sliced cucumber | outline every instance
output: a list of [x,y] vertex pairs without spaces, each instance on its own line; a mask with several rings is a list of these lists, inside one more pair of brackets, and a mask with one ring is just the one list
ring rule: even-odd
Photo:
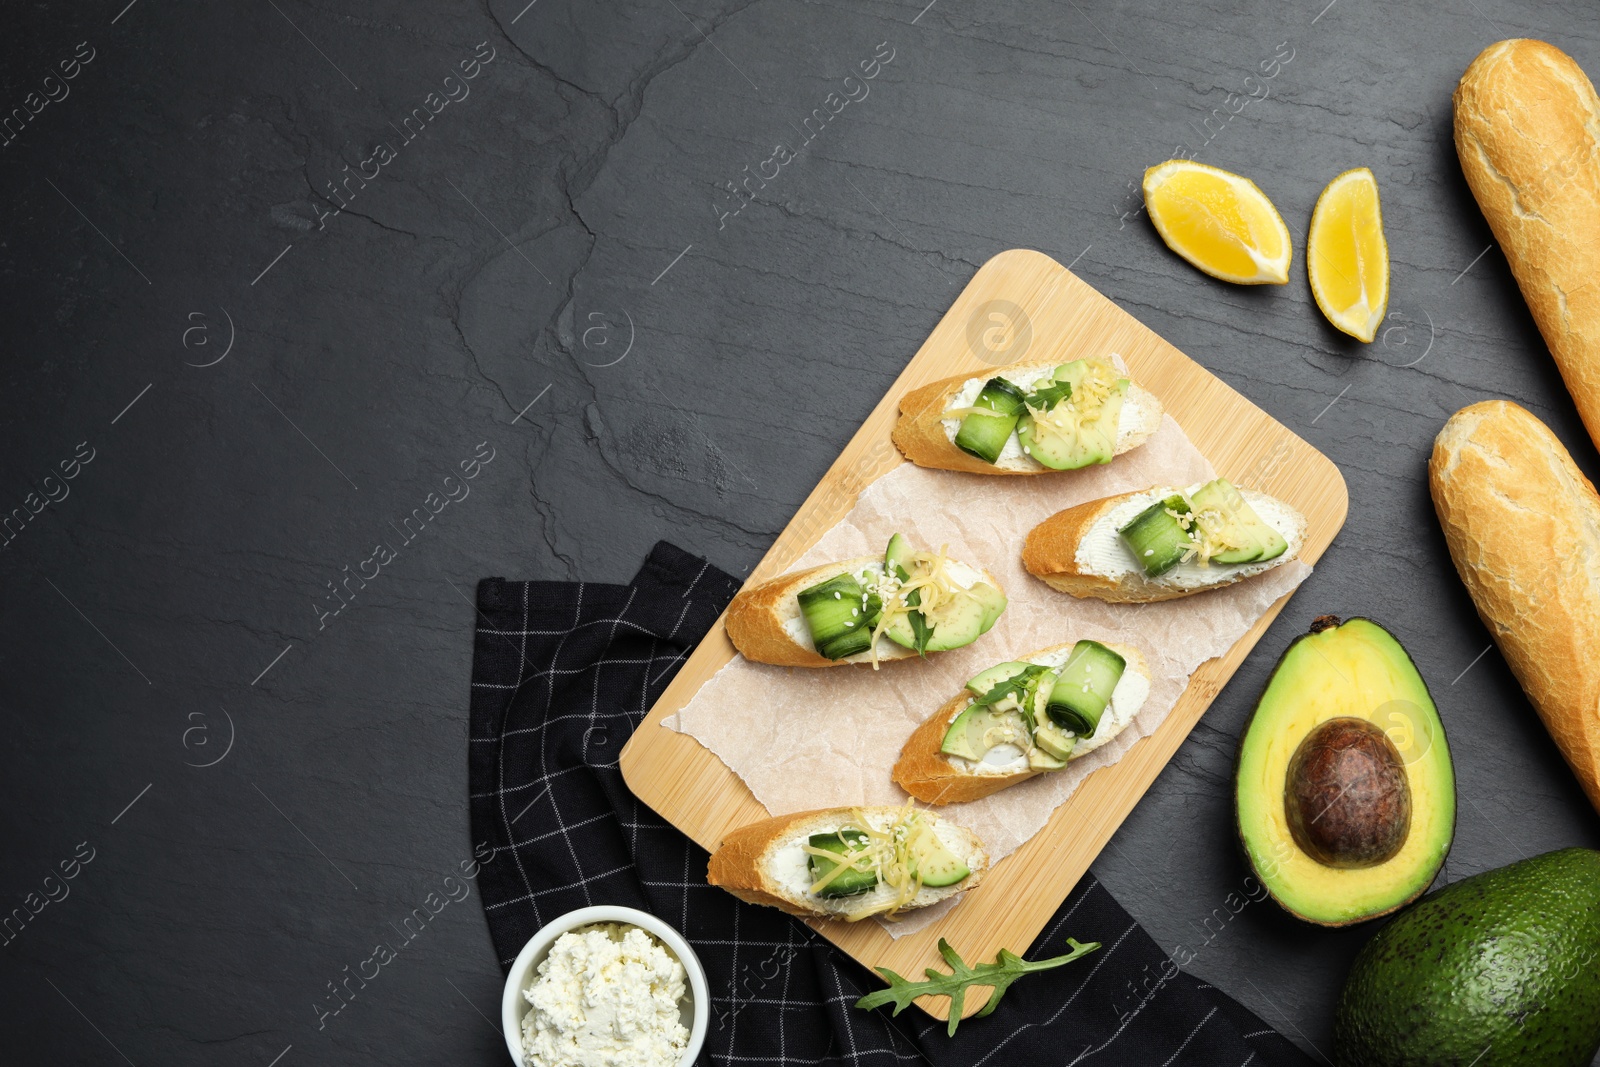
[[1191,510],[1183,496],[1175,494],[1151,505],[1119,529],[1118,533],[1149,577],[1157,577],[1178,564],[1194,543],[1192,535],[1173,514],[1188,516]]
[[971,875],[970,867],[946,847],[931,828],[918,837],[910,856],[912,873],[920,877],[922,885],[935,888],[953,885]]
[[867,594],[854,575],[842,574],[798,593],[799,605],[818,653],[829,659],[836,660],[866,651],[872,646],[872,632],[878,620],[879,602],[876,596]]
[[[870,890],[878,884],[879,878],[875,869],[864,871],[851,866],[815,894],[822,897],[839,897],[853,895]],[[844,829],[834,833],[809,835],[808,842],[811,846],[842,856],[867,844],[869,836],[860,830]],[[813,884],[831,873],[839,864],[824,857],[808,854],[809,869]]]
[[1104,645],[1094,641],[1083,640],[1076,643],[1066,664],[1061,668],[1051,688],[1046,707],[1047,718],[1059,727],[1081,738],[1091,737],[1097,729],[1102,716],[1126,667],[1126,659]]
[[1024,394],[1013,384],[1001,376],[987,380],[974,402],[973,407],[990,409],[993,415],[975,411],[964,416],[953,442],[960,449],[989,463],[994,463],[1000,455],[1024,411]]

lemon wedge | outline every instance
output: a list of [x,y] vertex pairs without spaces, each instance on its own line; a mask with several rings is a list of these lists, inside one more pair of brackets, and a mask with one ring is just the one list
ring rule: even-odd
[[1286,284],[1293,249],[1290,234],[1280,214],[1262,191],[1252,181],[1234,173],[1184,159],[1173,159],[1148,168],[1143,179],[1144,199],[1153,224],[1169,248],[1203,272],[1219,279],[1240,284]]
[[1364,167],[1346,171],[1332,180],[1320,195],[1314,208],[1307,240],[1307,266],[1311,290],[1318,306],[1336,328],[1364,342],[1371,342],[1385,316],[1389,291],[1389,264],[1376,179],[1370,170]]

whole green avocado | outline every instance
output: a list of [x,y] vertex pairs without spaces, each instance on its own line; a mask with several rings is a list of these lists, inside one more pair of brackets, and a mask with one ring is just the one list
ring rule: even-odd
[[1385,926],[1359,953],[1341,994],[1335,1022],[1335,1061],[1342,1067],[1588,1067],[1600,1043],[1600,851],[1569,847],[1476,875],[1431,893]]

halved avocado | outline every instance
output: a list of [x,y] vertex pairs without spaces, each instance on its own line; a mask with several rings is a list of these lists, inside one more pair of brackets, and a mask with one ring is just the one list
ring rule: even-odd
[[1369,619],[1322,616],[1284,652],[1243,736],[1236,776],[1236,816],[1241,843],[1256,877],[1280,905],[1301,919],[1326,926],[1345,926],[1390,913],[1419,897],[1436,877],[1453,840],[1456,806],[1454,772],[1443,725],[1424,681],[1398,639]]

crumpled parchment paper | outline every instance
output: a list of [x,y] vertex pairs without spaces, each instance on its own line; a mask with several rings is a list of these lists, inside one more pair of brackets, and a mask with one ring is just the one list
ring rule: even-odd
[[[1278,598],[1308,577],[1312,569],[1298,560],[1223,589],[1156,604],[1113,604],[1061,594],[1023,570],[1020,551],[1027,532],[1050,514],[1081,502],[1159,484],[1184,486],[1215,477],[1212,468],[1169,414],[1151,440],[1106,465],[1058,475],[996,477],[900,466],[868,487],[847,516],[789,569],[883,551],[892,533],[902,532],[917,549],[947,546],[950,557],[983,567],[998,579],[1010,603],[992,631],[965,648],[881,665],[816,669],[773,667],[736,657],[707,682],[684,708],[662,724],[694,737],[733,770],[772,814],[847,805],[900,805],[908,798],[889,778],[907,736],[981,669],[1046,647],[1087,637],[1136,645],[1144,651],[1153,677],[1149,697],[1136,718],[1115,740],[1068,765],[974,802],[940,807],[939,812],[977,832],[995,863],[1028,840],[1091,772],[1115,761],[1162,724],[1199,664],[1226,652]],[[885,925],[898,937],[922,928],[954,904],[953,900]]]

